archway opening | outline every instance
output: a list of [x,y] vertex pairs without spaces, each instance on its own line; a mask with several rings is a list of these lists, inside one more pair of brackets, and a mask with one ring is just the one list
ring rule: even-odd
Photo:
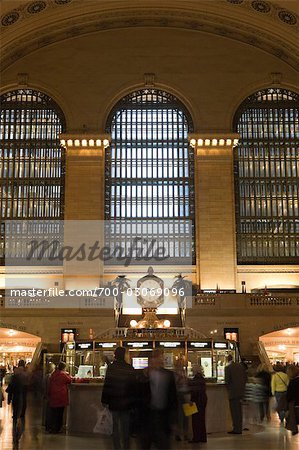
[[262,336],[259,339],[263,344],[271,363],[281,362],[284,363],[299,363],[299,327],[293,327],[291,328],[287,328],[269,333]]
[[17,365],[19,360],[23,359],[27,364],[32,362],[37,348],[41,342],[41,338],[37,336],[21,331],[14,329],[4,328],[0,328],[0,368],[9,372],[13,371],[13,367]]

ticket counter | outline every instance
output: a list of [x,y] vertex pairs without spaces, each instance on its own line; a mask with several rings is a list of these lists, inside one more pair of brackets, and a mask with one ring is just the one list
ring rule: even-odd
[[[141,370],[148,366],[150,356],[154,348],[162,348],[164,355],[164,366],[170,370],[174,369],[176,359],[183,361],[189,376],[193,375],[191,366],[200,364],[203,368],[207,382],[207,391],[208,401],[206,422],[208,433],[224,432],[230,429],[230,415],[226,387],[224,383],[224,369],[229,353],[236,359],[236,351],[235,344],[229,341],[214,341],[208,338],[206,341],[186,338],[182,339],[147,339],[143,336],[137,339],[124,338],[108,341],[100,340],[81,342],[76,342],[76,367],[75,382],[70,385],[70,404],[68,408],[67,423],[69,434],[92,434],[102,408],[101,401],[102,390],[107,368],[113,359],[115,348],[120,345],[128,349],[128,360],[136,370]],[[218,414],[220,409],[222,413]]]
[[224,370],[227,360],[228,355],[232,355],[235,361],[236,357],[236,344],[229,341],[215,341],[211,340],[203,341],[198,341],[191,340],[187,342],[188,371],[194,365],[199,365],[203,367],[204,374],[206,379],[210,379],[218,383],[224,382]]
[[[71,435],[91,435],[95,434],[93,430],[97,422],[100,412],[103,407],[101,403],[101,399],[103,386],[103,382],[92,382],[88,383],[75,383],[70,385],[69,392],[70,402],[67,411],[67,432]],[[208,433],[212,433],[225,432],[231,429],[231,423],[228,398],[225,384],[213,383],[207,383],[207,393],[208,401],[206,413],[206,424]]]
[[69,372],[74,376],[78,375],[78,368],[83,365],[92,366],[92,376],[104,378],[108,365],[113,361],[115,348],[120,345],[125,347],[128,351],[127,355],[128,361],[132,364],[135,369],[142,369],[148,366],[149,358],[153,350],[158,348],[162,350],[164,354],[164,365],[166,369],[174,370],[176,360],[181,360],[186,368],[188,376],[192,376],[192,366],[199,365],[203,366],[204,374],[206,379],[214,382],[224,382],[224,369],[227,362],[227,358],[230,353],[236,360],[236,343],[229,341],[215,341],[211,339],[205,341],[186,339],[142,339],[144,338],[133,339],[123,338],[122,340],[106,341],[94,341],[76,342],[75,366],[74,370]]

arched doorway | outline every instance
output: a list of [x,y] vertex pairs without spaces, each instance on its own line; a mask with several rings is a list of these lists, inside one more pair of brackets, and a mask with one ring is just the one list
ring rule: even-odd
[[30,363],[32,360],[37,347],[41,342],[41,338],[37,336],[21,331],[13,329],[4,328],[0,328],[0,367],[9,371],[12,370],[13,366],[16,366],[20,359],[24,359],[26,363]]
[[274,363],[278,361],[285,363],[288,362],[292,362],[299,363],[299,327],[294,327],[290,328],[287,328],[269,333],[262,336],[259,339],[263,344],[271,363]]

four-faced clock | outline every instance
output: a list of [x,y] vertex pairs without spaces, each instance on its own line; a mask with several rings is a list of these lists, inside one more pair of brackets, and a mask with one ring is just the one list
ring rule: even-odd
[[137,300],[140,305],[144,308],[158,308],[163,302],[164,298],[163,294],[164,286],[163,280],[156,276],[151,273],[149,269],[149,274],[137,281]]

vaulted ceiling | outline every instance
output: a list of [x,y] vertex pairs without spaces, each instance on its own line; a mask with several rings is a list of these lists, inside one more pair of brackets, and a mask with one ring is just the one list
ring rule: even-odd
[[251,0],[37,0],[33,1],[15,0],[1,0],[1,67],[3,71],[16,61],[36,50],[60,41],[70,39],[77,36],[100,32],[109,29],[141,27],[181,28],[219,35],[225,38],[236,40],[262,49],[287,63],[299,71],[299,0],[277,0],[273,1]]

